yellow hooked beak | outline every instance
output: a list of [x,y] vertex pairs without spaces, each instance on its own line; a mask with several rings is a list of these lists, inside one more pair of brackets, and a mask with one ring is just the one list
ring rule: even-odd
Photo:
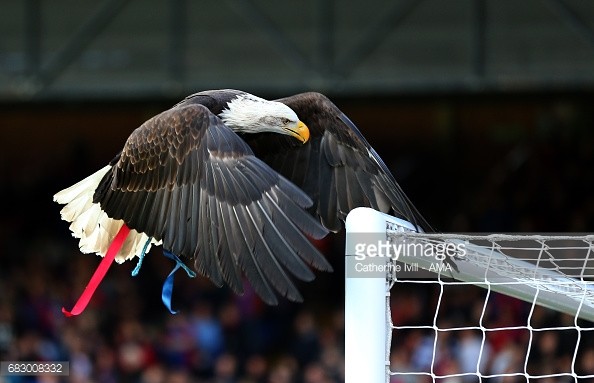
[[298,121],[297,127],[294,129],[288,128],[284,128],[286,129],[288,133],[287,134],[294,137],[300,141],[304,144],[305,143],[309,140],[310,134],[308,127],[301,121]]

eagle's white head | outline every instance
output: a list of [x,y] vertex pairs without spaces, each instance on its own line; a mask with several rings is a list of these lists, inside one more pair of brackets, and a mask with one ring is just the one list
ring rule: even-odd
[[279,102],[266,100],[250,94],[245,93],[238,96],[229,102],[226,107],[219,115],[225,124],[235,131],[243,133],[253,133],[270,132],[288,135],[296,138],[304,144],[309,138],[309,130],[305,124],[301,122],[295,112],[285,104]]

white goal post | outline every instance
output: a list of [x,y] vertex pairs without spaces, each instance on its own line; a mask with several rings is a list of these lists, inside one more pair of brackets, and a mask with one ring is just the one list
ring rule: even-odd
[[388,330],[386,322],[387,309],[386,294],[388,287],[386,274],[370,277],[359,277],[355,275],[351,275],[351,271],[356,269],[359,262],[355,257],[353,237],[354,233],[365,233],[365,239],[371,242],[387,240],[387,232],[386,228],[389,222],[405,230],[414,230],[413,225],[403,220],[388,216],[369,208],[356,208],[349,213],[345,222],[346,236],[345,279],[345,382],[359,383],[364,382],[382,382],[386,380],[387,347],[386,342]]
[[[416,233],[412,223],[366,208],[356,208],[348,215],[346,221],[345,291],[345,378],[347,383],[371,382],[388,382],[390,378],[390,353],[392,327],[389,303],[390,290],[399,272],[406,278],[427,278],[422,269],[433,270],[432,278],[440,281],[453,280],[486,288],[490,292],[499,292],[541,306],[572,315],[576,326],[578,318],[594,322],[594,260],[592,243],[594,236],[549,236],[531,235],[527,236],[498,234],[486,235],[431,234]],[[440,259],[435,249],[453,250]],[[487,378],[492,376],[481,373],[477,365],[476,377]],[[536,377],[525,370],[517,374],[530,378]],[[431,256],[422,252],[428,249],[432,251]],[[572,367],[571,375],[575,378],[577,374]],[[394,258],[398,258],[399,269],[395,265]]]

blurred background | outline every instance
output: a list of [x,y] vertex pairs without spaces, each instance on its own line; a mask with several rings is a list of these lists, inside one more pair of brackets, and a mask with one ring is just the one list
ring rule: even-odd
[[[488,1],[484,0],[400,0],[396,1],[308,0],[297,2],[250,1],[128,0],[73,1],[69,0],[4,0],[0,20],[0,201],[0,360],[69,360],[72,374],[63,379],[0,377],[0,382],[218,382],[323,383],[343,381],[344,238],[338,234],[318,243],[336,270],[331,274],[318,274],[315,282],[299,285],[305,296],[305,304],[282,303],[277,307],[266,307],[249,291],[240,298],[203,280],[177,276],[173,302],[181,314],[171,316],[160,302],[160,286],[172,266],[158,248],[151,251],[138,277],[129,276],[134,264],[114,265],[84,315],[66,320],[59,308],[72,306],[98,263],[97,257],[80,253],[51,196],[108,163],[134,128],[187,95],[205,89],[238,88],[270,99],[312,89],[327,94],[358,126],[390,168],[412,201],[437,230],[447,232],[589,232],[594,226],[594,198],[591,173],[594,163],[594,2],[567,0]],[[568,362],[577,347],[574,332],[550,331],[534,342],[529,362],[533,373],[569,371]],[[438,293],[433,287],[416,287],[393,293],[393,318],[396,324],[430,323]],[[525,331],[505,332],[487,341],[490,351],[484,358],[485,371],[505,371],[524,364],[529,337]],[[393,369],[427,368],[427,351],[433,343],[422,331],[394,335]],[[444,321],[477,324],[471,310],[482,303],[483,291],[454,291],[440,308]],[[454,333],[447,342],[442,371],[465,371],[464,355],[474,352],[481,333]],[[493,301],[489,324],[526,325],[528,305],[502,297]],[[591,337],[583,336],[574,368],[581,373],[594,373],[594,350]],[[545,311],[533,321],[532,326],[571,324],[571,318]]]

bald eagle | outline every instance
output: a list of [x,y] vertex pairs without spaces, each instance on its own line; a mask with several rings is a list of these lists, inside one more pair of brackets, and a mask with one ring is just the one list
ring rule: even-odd
[[332,267],[307,238],[321,239],[330,231],[339,231],[347,214],[355,207],[366,206],[403,218],[420,227],[428,225],[400,188],[384,163],[352,122],[324,95],[317,93],[303,93],[271,102],[239,90],[209,90],[190,95],[170,109],[151,118],[131,133],[121,151],[109,164],[80,182],[56,194],[53,200],[64,205],[61,217],[71,223],[70,228],[82,252],[105,256],[119,231],[125,227],[131,230],[121,241],[115,260],[120,262],[143,256],[151,245],[162,245],[165,252],[185,261],[192,261],[195,269],[219,287],[226,283],[237,294],[243,293],[242,272],[264,302],[274,305],[278,302],[275,291],[293,301],[302,299],[291,278],[309,281],[315,277],[309,266],[319,270],[330,271]]

